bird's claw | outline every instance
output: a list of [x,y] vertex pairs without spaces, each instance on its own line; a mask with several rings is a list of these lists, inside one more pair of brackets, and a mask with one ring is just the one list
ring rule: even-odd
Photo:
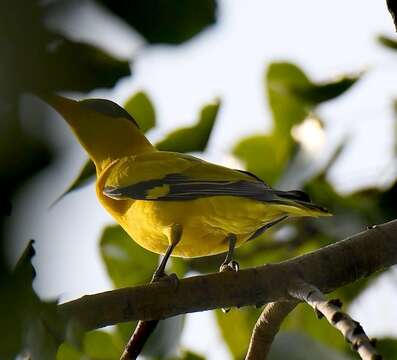
[[219,272],[232,271],[236,272],[239,271],[239,265],[237,261],[233,260],[229,261],[231,262],[225,263],[224,263],[220,266],[219,271]]
[[[236,272],[239,271],[239,265],[237,261],[233,260],[224,263],[220,266],[219,271],[220,272],[232,271]],[[230,308],[222,308],[222,312],[226,314],[227,313],[232,309]]]
[[160,273],[155,272],[152,278],[151,283],[163,283],[168,284],[174,288],[175,290],[178,288],[179,284],[179,280],[176,274],[174,273],[172,273],[168,275],[164,272],[158,272]]

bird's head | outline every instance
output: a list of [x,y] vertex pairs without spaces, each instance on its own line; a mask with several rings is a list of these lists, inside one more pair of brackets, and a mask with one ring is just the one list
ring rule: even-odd
[[73,100],[57,95],[47,95],[41,97],[50,105],[58,112],[59,112],[69,125],[81,144],[94,162],[99,172],[115,159],[155,150],[140,130],[138,124],[126,110],[114,102],[104,99],[88,99],[80,101]]

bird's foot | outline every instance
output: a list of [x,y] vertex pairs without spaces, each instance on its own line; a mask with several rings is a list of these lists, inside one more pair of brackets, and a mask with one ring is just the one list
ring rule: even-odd
[[176,274],[174,273],[172,273],[168,275],[164,272],[158,272],[156,271],[153,275],[151,282],[152,283],[162,283],[169,284],[175,290],[178,288],[179,284],[179,280]]
[[230,261],[226,263],[225,262],[220,266],[219,271],[219,272],[232,271],[236,272],[239,271],[239,264],[237,261],[233,260]]
[[[228,262],[225,262],[220,266],[219,271],[220,272],[234,271],[235,272],[239,271],[239,264],[237,261],[233,260],[232,260]],[[227,313],[232,309],[230,308],[222,308],[222,312],[226,314]]]

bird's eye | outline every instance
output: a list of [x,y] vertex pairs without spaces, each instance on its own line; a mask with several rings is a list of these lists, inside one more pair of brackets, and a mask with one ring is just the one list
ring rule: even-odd
[[133,117],[123,108],[114,102],[104,99],[87,99],[79,102],[82,106],[98,112],[104,115],[117,118],[125,118],[131,121],[139,128],[139,126]]

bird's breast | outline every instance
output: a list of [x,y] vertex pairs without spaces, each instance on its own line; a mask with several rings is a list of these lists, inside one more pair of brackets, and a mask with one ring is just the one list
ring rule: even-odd
[[253,200],[227,196],[218,196],[186,201],[153,201],[143,200],[131,201],[128,208],[123,214],[112,214],[116,219],[135,241],[148,250],[158,253],[164,253],[170,243],[169,230],[173,224],[180,224],[182,228],[182,237],[180,242],[176,247],[173,253],[174,256],[189,257],[197,257],[220,253],[227,251],[228,245],[224,238],[231,233],[237,235],[237,245],[241,245],[254,232],[263,225],[263,205]]

